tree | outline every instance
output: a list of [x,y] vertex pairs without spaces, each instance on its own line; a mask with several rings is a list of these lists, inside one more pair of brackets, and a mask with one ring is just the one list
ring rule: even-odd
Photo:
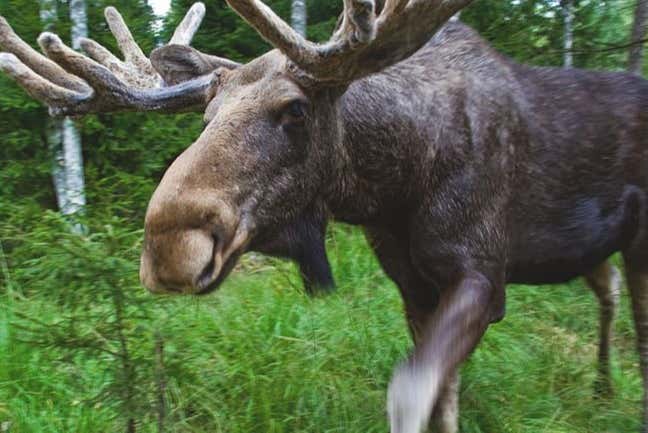
[[[46,140],[52,156],[52,176],[58,207],[63,215],[72,216],[82,211],[85,205],[85,194],[81,140],[79,132],[71,119],[54,119],[49,118],[46,122]],[[72,46],[79,50],[79,39],[87,36],[87,18],[84,0],[71,0],[69,4],[70,19],[72,23],[71,30]],[[45,29],[52,31],[58,16],[57,4],[56,0],[40,0],[40,17]],[[73,226],[73,230],[78,232],[82,231],[82,226],[76,222]]]
[[306,36],[307,19],[306,0],[292,0],[291,5],[291,25],[301,36]]
[[[83,167],[83,160],[80,134],[73,122],[70,118],[65,118],[63,122],[63,146],[65,177],[66,196],[67,202],[65,207],[61,209],[64,215],[74,215],[82,211],[86,203]],[[87,18],[85,0],[70,0],[69,6],[70,14],[70,19],[72,23],[71,32],[72,46],[76,49],[80,49],[80,39],[88,36]],[[77,224],[75,229],[79,230],[80,226]]]
[[572,51],[573,47],[573,32],[574,10],[574,0],[563,0],[562,4],[562,8],[564,23],[563,50],[564,48],[563,59],[563,66],[570,69],[573,65],[573,55]]
[[628,66],[628,71],[637,75],[642,75],[643,46],[643,42],[640,42],[645,38],[648,22],[648,0],[637,0],[635,11],[634,20],[631,36],[631,46],[629,51]]
[[[63,143],[63,123],[62,119],[55,119],[47,117],[45,128],[45,138],[49,149],[52,155],[52,179],[56,196],[58,207],[63,213],[67,207],[68,200],[67,195],[65,165]],[[40,0],[40,16],[43,26],[46,31],[53,31],[57,17],[57,5],[56,0]]]

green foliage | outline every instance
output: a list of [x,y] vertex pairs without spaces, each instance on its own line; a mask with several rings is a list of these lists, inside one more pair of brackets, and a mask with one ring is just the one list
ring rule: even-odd
[[[18,342],[47,351],[56,356],[50,360],[64,370],[73,371],[81,365],[92,365],[94,373],[103,376],[101,384],[92,389],[93,396],[88,396],[83,403],[88,405],[101,404],[106,405],[125,418],[141,419],[149,411],[146,384],[151,382],[141,378],[154,370],[150,366],[153,350],[145,344],[149,341],[141,335],[151,335],[150,298],[137,288],[138,248],[141,231],[116,230],[114,226],[123,226],[123,222],[114,217],[112,223],[93,230],[93,234],[86,238],[71,233],[67,223],[57,214],[47,213],[39,223],[27,233],[11,233],[3,226],[4,243],[12,254],[4,277],[8,289],[6,297],[10,303],[15,303],[9,312],[13,317],[9,341]],[[35,315],[31,307],[23,311],[28,305],[21,302],[28,299],[30,303],[42,303],[48,313]],[[78,375],[69,379],[82,389],[86,387],[86,377]],[[23,265],[15,269],[12,265],[15,259]]]
[[[156,432],[155,332],[162,334],[165,344],[164,375],[168,432],[387,432],[384,410],[385,389],[394,366],[404,357],[410,345],[397,291],[382,273],[358,230],[335,226],[327,243],[340,289],[325,299],[309,299],[299,291],[299,279],[293,267],[285,262],[245,264],[217,294],[200,299],[148,297],[135,281],[140,231],[129,231],[124,220],[114,220],[111,227],[90,226],[92,232],[101,234],[84,239],[65,234],[65,222],[52,213],[13,243],[13,251],[0,259],[9,259],[3,287],[7,288],[0,304],[0,420],[12,422],[12,430],[20,433],[123,431],[124,417],[135,414],[138,431]],[[531,432],[598,433],[638,430],[641,391],[629,308],[625,296],[616,329],[613,375],[617,395],[609,400],[596,401],[593,397],[598,313],[595,297],[578,282],[557,287],[511,287],[506,320],[492,327],[464,370],[462,385],[462,432]],[[113,333],[123,328],[135,370],[132,385],[137,401],[124,408],[124,380],[120,381],[119,348]],[[114,285],[124,288],[127,320],[115,328]],[[73,306],[82,302],[88,310],[74,311]],[[89,295],[88,302],[73,298]]]
[[[46,110],[0,74],[0,366],[0,431],[10,421],[12,432],[78,432],[123,431],[131,418],[139,431],[158,431],[161,398],[167,432],[386,432],[384,412],[385,388],[394,365],[410,347],[397,292],[380,270],[357,230],[335,225],[328,238],[328,249],[340,289],[327,299],[310,300],[301,293],[299,279],[292,265],[274,260],[244,262],[219,293],[202,300],[149,297],[139,285],[137,273],[142,223],[147,201],[168,164],[197,137],[203,124],[199,114],[164,116],[153,114],[96,115],[77,120],[82,132],[88,203],[86,237],[70,234],[68,224],[58,216],[50,178],[51,160],[44,138]],[[596,325],[595,300],[578,283],[553,288],[515,287],[510,290],[508,318],[493,328],[466,368],[462,389],[463,432],[588,432],[631,431],[637,427],[640,391],[628,308],[625,304],[617,326],[619,352],[615,356],[614,379],[618,392],[612,401],[592,402]],[[562,61],[562,21],[557,0],[480,0],[461,15],[500,50],[518,60],[540,65],[559,65]],[[623,69],[627,51],[610,49],[627,41],[634,2],[581,0],[575,11],[575,65],[593,68]],[[89,36],[118,52],[101,13],[109,3],[119,8],[145,52],[167,38],[192,1],[176,0],[157,35],[152,11],[145,1],[88,1]],[[207,3],[207,18],[193,45],[204,51],[245,62],[270,48],[221,1]],[[0,12],[30,44],[42,29],[36,1],[6,0],[0,3]],[[309,39],[326,40],[336,23],[342,1],[308,1]],[[68,2],[59,1],[53,29],[69,39]],[[268,3],[284,18],[289,17],[290,1],[273,0]]]
[[[462,13],[462,20],[475,28],[499,50],[521,62],[545,66],[560,66],[562,62],[563,26],[561,5],[559,1],[542,0],[494,0],[490,1],[477,1]],[[634,0],[601,1],[597,0],[581,0],[575,2],[574,37],[574,56],[575,66],[596,69],[625,69],[628,51],[624,48],[614,49],[627,43],[633,18]]]

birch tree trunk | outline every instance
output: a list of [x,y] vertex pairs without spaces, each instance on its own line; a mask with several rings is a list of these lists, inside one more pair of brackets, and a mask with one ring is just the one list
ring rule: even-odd
[[563,0],[562,5],[562,10],[564,22],[563,47],[563,65],[565,68],[569,68],[573,67],[573,32],[574,10],[574,0]]
[[[81,138],[79,132],[70,117],[63,120],[63,150],[65,170],[65,179],[67,194],[67,206],[61,209],[63,215],[74,215],[82,212],[86,203],[85,192]],[[72,46],[76,49],[80,49],[80,38],[87,37],[88,33],[87,24],[87,17],[85,0],[70,0],[69,4],[70,18],[72,23],[71,32]],[[82,229],[79,225],[76,229]]]
[[[66,208],[68,204],[65,171],[65,165],[63,149],[63,120],[47,117],[45,131],[48,148],[52,156],[52,177],[58,208],[62,211]],[[56,0],[40,0],[40,17],[44,30],[48,31],[52,31],[57,17],[57,5]]]
[[307,19],[306,0],[292,0],[291,11],[291,26],[301,35],[305,37],[306,35]]
[[63,149],[63,123],[62,119],[56,119],[49,117],[46,120],[46,140],[52,159],[52,178],[58,207],[61,211],[67,207],[68,199],[67,195],[65,165]]
[[643,55],[643,43],[638,43],[645,38],[648,22],[648,0],[637,0],[634,20],[630,42],[634,44],[630,48],[629,52],[628,71],[637,75],[642,75]]
[[[46,140],[52,156],[52,176],[58,207],[62,214],[71,216],[83,211],[86,202],[83,169],[83,163],[80,134],[71,119],[53,119],[48,117],[46,127]],[[70,0],[69,6],[72,25],[71,32],[73,48],[79,49],[79,38],[87,36],[87,20],[85,0]],[[40,0],[40,17],[45,30],[52,30],[57,18],[57,0]],[[79,224],[74,222],[73,227],[74,232],[83,232],[83,227]]]

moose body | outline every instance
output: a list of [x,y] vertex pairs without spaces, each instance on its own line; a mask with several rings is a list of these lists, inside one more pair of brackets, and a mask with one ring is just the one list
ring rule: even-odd
[[648,82],[631,74],[555,69],[537,69],[518,67],[517,80],[526,91],[521,104],[524,113],[525,131],[518,134],[523,140],[515,140],[518,169],[513,183],[509,217],[510,227],[507,274],[509,282],[532,283],[548,283],[564,281],[579,275],[585,275],[616,251],[642,255],[646,245],[646,216],[648,177]]
[[354,83],[341,99],[348,164],[331,184],[334,189],[326,201],[337,220],[366,225],[370,240],[374,231],[389,231],[406,245],[414,267],[431,282],[430,291],[442,290],[463,266],[462,262],[481,261],[494,270],[489,277],[499,292],[506,283],[551,284],[590,274],[616,251],[642,251],[646,241],[648,170],[648,81],[630,74],[551,68],[535,68],[516,64],[493,50],[473,31],[461,23],[449,23],[423,48],[407,60],[383,72]]
[[[470,29],[459,23],[449,23],[423,48],[407,60],[383,72],[354,83],[342,98],[345,139],[349,168],[335,177],[344,179],[326,202],[337,219],[363,225],[385,271],[401,288],[414,338],[428,311],[436,309],[442,296],[469,269],[479,268],[490,284],[486,297],[491,323],[504,316],[505,285],[509,283],[538,284],[560,283],[583,275],[601,300],[600,384],[606,392],[609,388],[609,343],[611,322],[618,295],[618,276],[605,260],[618,250],[642,264],[648,252],[648,196],[648,82],[631,74],[521,66],[498,54]],[[648,319],[641,304],[644,298],[635,300],[638,325]],[[447,396],[440,401],[441,411],[456,413],[456,409],[443,407],[446,401],[456,405],[456,399]],[[442,431],[455,431],[457,425],[442,419]]]
[[[378,8],[369,0],[348,0],[333,39],[320,47],[304,41],[258,0],[228,0],[229,4],[278,49],[243,65],[197,52],[187,46],[205,8],[193,7],[168,44],[145,59],[116,11],[107,10],[107,19],[127,59],[123,64],[89,39],[81,44],[96,63],[64,46],[54,35],[45,34],[38,40],[52,62],[33,52],[0,20],[0,44],[13,53],[0,56],[0,66],[55,113],[155,110],[204,109],[205,131],[168,169],[153,196],[147,211],[140,278],[151,291],[206,294],[219,286],[244,252],[254,250],[297,260],[308,288],[328,287],[333,283],[324,248],[324,231],[329,217],[363,226],[384,271],[400,288],[415,348],[407,362],[396,370],[387,397],[392,433],[421,433],[431,414],[443,433],[457,433],[457,370],[474,349],[489,325],[505,314],[505,288],[508,283],[555,283],[583,275],[600,300],[599,391],[609,391],[609,342],[619,283],[619,273],[606,260],[617,250],[623,253],[637,331],[644,391],[648,385],[648,83],[633,75],[521,66],[497,53],[473,31],[459,22],[444,23],[470,0],[388,0]],[[648,433],[648,402],[645,391],[643,433]],[[163,78],[169,87],[157,88]]]

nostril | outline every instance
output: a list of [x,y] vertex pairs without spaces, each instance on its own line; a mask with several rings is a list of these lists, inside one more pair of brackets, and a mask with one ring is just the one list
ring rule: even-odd
[[205,267],[201,273],[197,278],[195,284],[196,287],[202,290],[209,286],[210,283],[212,282],[215,265],[212,259],[209,264]]
[[214,257],[219,246],[219,238],[216,233],[212,233],[213,245],[210,260],[209,262],[197,277],[195,281],[195,285],[198,289],[203,290],[211,284],[214,277],[215,263]]

